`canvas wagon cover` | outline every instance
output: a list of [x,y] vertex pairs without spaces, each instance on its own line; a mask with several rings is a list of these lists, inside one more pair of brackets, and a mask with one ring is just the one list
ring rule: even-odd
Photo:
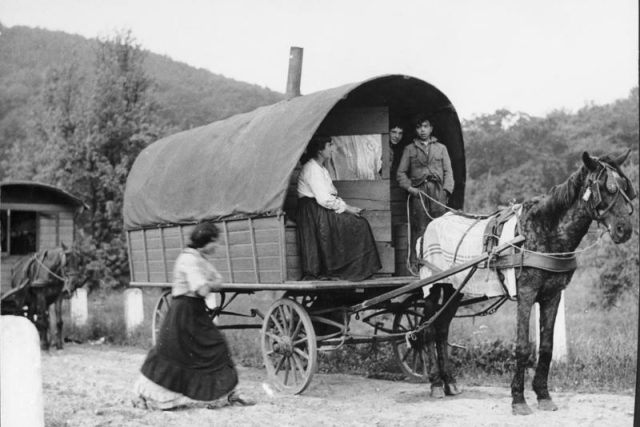
[[[371,81],[355,83],[298,97],[163,138],[144,149],[134,163],[127,180],[123,208],[124,224],[128,230],[163,224],[176,224],[223,218],[238,215],[253,215],[275,213],[282,209],[289,183],[290,176],[310,139],[331,109],[342,99],[359,86]],[[403,76],[384,76],[379,79],[408,79]],[[433,87],[420,80],[411,78],[413,83]]]

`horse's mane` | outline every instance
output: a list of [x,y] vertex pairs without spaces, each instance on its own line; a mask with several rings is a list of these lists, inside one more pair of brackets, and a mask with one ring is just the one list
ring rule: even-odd
[[546,195],[536,197],[530,200],[531,214],[537,216],[544,216],[550,218],[559,219],[559,213],[569,208],[580,195],[580,191],[584,183],[587,173],[586,167],[583,165],[576,171],[569,176],[566,181],[551,188]]

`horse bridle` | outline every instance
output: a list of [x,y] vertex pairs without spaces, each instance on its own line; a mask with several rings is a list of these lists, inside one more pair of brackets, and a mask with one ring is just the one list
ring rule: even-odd
[[[587,186],[584,192],[582,199],[586,202],[590,217],[600,224],[603,222],[604,217],[612,208],[617,202],[619,197],[622,197],[629,208],[629,215],[633,215],[634,209],[631,200],[635,199],[636,195],[630,180],[613,167],[603,162],[597,161],[603,167],[598,171],[591,171],[587,177]],[[615,195],[609,204],[603,210],[597,209],[603,202],[600,190],[600,179],[605,172],[607,174],[605,187],[608,193]],[[629,194],[625,190],[621,188],[616,179],[616,175],[625,180]]]

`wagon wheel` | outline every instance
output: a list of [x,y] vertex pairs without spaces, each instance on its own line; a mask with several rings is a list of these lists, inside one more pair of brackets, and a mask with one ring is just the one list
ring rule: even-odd
[[269,379],[274,386],[280,391],[292,394],[301,394],[309,384],[317,367],[317,347],[315,333],[309,315],[303,307],[295,301],[283,298],[275,301],[268,310],[265,316],[261,331],[261,344],[263,358]]
[[[411,381],[424,382],[428,382],[428,362],[427,351],[422,333],[418,335],[409,345],[404,337],[392,342],[394,355],[402,371]],[[394,316],[393,323],[393,333],[401,333],[416,329],[424,321],[424,316],[423,312],[424,308],[423,299],[418,295],[411,295],[402,302],[400,308]]]
[[153,314],[152,323],[152,345],[156,346],[157,339],[164,319],[168,311],[171,301],[170,294],[171,296],[171,290],[165,290],[161,295],[156,303]]

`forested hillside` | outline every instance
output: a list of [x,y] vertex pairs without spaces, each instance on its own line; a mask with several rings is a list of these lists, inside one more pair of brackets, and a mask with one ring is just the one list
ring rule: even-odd
[[[122,199],[128,171],[137,154],[148,144],[169,133],[204,124],[281,100],[282,94],[200,70],[145,51],[130,33],[118,34],[103,40],[91,40],[58,32],[17,27],[1,29],[0,44],[0,179],[31,179],[59,186],[77,195],[91,207],[81,218],[80,246],[85,258],[86,274],[92,277],[92,286],[121,286],[128,281],[128,264],[122,228]],[[553,185],[561,183],[578,167],[583,150],[595,155],[613,152],[619,154],[630,149],[632,153],[623,168],[638,189],[639,94],[637,88],[631,88],[628,97],[606,105],[587,105],[576,112],[556,111],[544,117],[532,117],[525,113],[500,110],[463,122],[467,164],[465,211],[486,213],[501,205],[546,193]],[[606,239],[604,256],[590,255],[589,263],[602,266],[602,282],[613,303],[623,290],[636,289],[638,277],[638,200],[633,200],[635,229],[631,241],[615,247]],[[585,244],[593,242],[592,234]]]
[[[95,60],[99,41],[61,32],[23,27],[6,28],[0,25],[0,158],[14,142],[25,138],[25,129],[35,101],[40,94],[48,71],[75,63],[77,78],[84,79],[95,73]],[[167,57],[146,51],[142,67],[151,79],[159,117],[169,129],[180,130],[201,125],[239,113],[253,110],[260,106],[275,103],[283,98],[282,94],[259,86],[242,82],[174,61]],[[0,180],[4,172],[0,170]]]

